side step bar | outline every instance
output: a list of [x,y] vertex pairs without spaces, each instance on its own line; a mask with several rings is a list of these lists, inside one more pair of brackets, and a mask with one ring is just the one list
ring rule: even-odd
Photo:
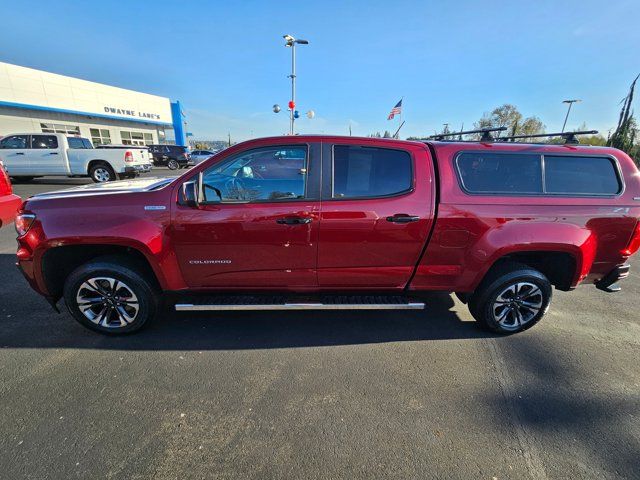
[[201,298],[193,303],[175,303],[175,311],[253,311],[260,310],[264,311],[287,310],[422,310],[426,305],[422,302],[412,301],[406,298],[398,296],[379,296],[344,296],[295,299],[294,298],[249,296]]
[[243,305],[201,304],[196,305],[192,304],[175,304],[175,311],[235,311],[276,310],[421,310],[425,308],[425,303],[412,303],[390,304],[333,304],[311,303],[260,304]]

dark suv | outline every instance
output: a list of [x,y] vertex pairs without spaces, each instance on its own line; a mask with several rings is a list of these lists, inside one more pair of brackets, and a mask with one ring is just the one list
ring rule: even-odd
[[187,147],[175,145],[148,145],[149,150],[152,155],[152,159],[154,166],[167,166],[170,170],[175,170],[179,168],[186,168],[193,165],[190,154],[189,153]]

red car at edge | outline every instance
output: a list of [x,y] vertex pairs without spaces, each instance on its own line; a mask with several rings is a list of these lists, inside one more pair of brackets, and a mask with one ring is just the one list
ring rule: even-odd
[[1,160],[0,161],[0,228],[14,221],[14,219],[22,203],[21,198],[13,193],[12,184]]

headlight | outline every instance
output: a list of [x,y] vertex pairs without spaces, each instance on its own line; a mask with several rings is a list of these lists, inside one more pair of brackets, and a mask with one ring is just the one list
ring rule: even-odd
[[29,214],[23,213],[17,215],[14,222],[16,231],[19,237],[24,236],[29,230],[37,217],[33,214]]

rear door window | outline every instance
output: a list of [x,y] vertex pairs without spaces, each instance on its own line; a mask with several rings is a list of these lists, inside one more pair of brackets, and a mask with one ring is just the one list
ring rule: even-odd
[[36,149],[58,149],[58,144],[57,137],[52,135],[32,135],[31,148]]
[[612,159],[605,157],[573,156],[560,156],[544,155],[545,173],[545,191],[552,194],[603,195],[613,195],[619,193],[621,189],[621,183]]
[[385,197],[399,194],[409,191],[412,187],[413,183],[412,162],[411,155],[406,151],[391,149],[354,146],[335,145],[333,153],[333,175],[332,198],[336,199]]

